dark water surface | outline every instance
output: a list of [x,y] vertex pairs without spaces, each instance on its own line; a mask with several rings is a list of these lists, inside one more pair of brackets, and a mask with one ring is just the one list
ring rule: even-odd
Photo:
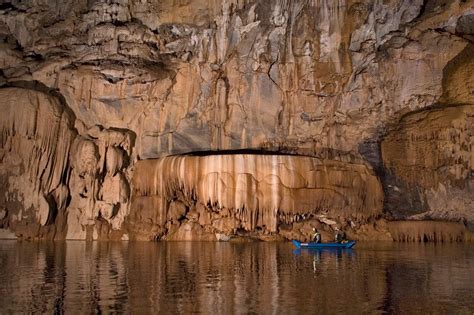
[[256,313],[260,314],[329,313],[381,313],[414,314],[441,313],[474,314],[474,246],[467,244],[401,244],[395,243],[357,244],[354,250],[295,251],[290,243],[214,243],[192,242],[159,243],[137,242],[30,242],[0,241],[0,313],[51,313],[55,312],[76,313],[189,313],[222,314]]

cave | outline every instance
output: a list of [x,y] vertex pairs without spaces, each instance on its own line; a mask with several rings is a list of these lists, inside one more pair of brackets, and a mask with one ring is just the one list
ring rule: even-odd
[[[473,239],[474,213],[474,160],[473,155],[474,77],[472,6],[469,1],[370,1],[363,3],[348,0],[270,1],[135,1],[125,2],[83,1],[59,4],[49,1],[8,1],[0,5],[0,238],[100,240],[213,240],[249,238],[264,240],[308,240],[317,226],[328,238],[337,227],[345,230],[351,238],[359,240],[464,241]],[[424,228],[408,229],[411,224]]]

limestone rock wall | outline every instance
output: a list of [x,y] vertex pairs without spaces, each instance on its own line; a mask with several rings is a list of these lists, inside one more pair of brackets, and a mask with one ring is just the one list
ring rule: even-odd
[[[70,157],[71,165],[71,176],[70,185],[72,193],[70,206],[68,208],[68,228],[66,238],[73,239],[121,238],[123,234],[120,230],[125,219],[129,212],[130,200],[130,158],[134,135],[124,131],[112,130],[94,130],[88,138],[82,137],[77,137],[73,144]],[[101,230],[103,235],[99,235]]]
[[[87,138],[78,134],[75,115],[54,96],[37,90],[21,88],[0,88],[0,103],[2,115],[0,119],[0,172],[1,176],[0,189],[1,213],[0,228],[12,230],[19,237],[26,238],[75,239],[98,238],[97,222],[104,221],[113,229],[118,230],[129,210],[130,190],[127,169],[130,165],[129,159],[133,136],[123,131],[95,129]],[[122,237],[121,232],[115,237]]]
[[[142,226],[141,222],[152,222],[153,226],[149,232],[170,230],[188,222],[200,222],[203,227],[215,233],[233,234],[240,229],[247,232],[261,230],[265,234],[279,231],[283,226],[287,229],[292,229],[294,222],[313,219],[322,221],[329,216],[344,222],[363,222],[382,214],[383,196],[380,183],[371,169],[362,164],[351,164],[337,161],[298,156],[277,155],[233,154],[231,155],[187,156],[168,157],[158,160],[146,160],[136,162],[133,181],[134,193],[131,216],[135,221],[135,225]],[[145,213],[153,214],[146,217]],[[183,205],[178,209],[177,204]]]
[[474,47],[471,43],[459,55],[452,59],[444,69],[443,94],[435,106],[416,112],[408,113],[400,118],[393,127],[389,128],[388,134],[381,143],[382,159],[386,169],[384,184],[387,198],[385,209],[395,217],[400,218],[447,220],[461,221],[472,228],[474,220],[474,152],[473,148],[474,138],[474,101],[473,97],[474,85],[472,77],[474,70]]
[[474,105],[468,105],[461,106],[440,108],[409,115],[403,118],[396,129],[387,136],[382,143],[382,157],[388,170],[387,181],[387,210],[403,218],[407,216],[440,219],[463,219],[474,222],[474,153],[473,149],[474,139]]
[[60,5],[46,1],[25,3],[12,1],[5,5],[0,16],[4,41],[1,55],[4,81],[37,80],[60,91],[78,118],[87,125],[130,129],[137,134],[137,155],[144,159],[198,150],[252,148],[285,149],[292,152],[313,153],[327,148],[357,152],[361,140],[372,139],[384,122],[401,112],[419,109],[437,102],[443,93],[444,67],[470,43],[469,17],[472,12],[472,1],[446,1],[435,6],[434,1],[381,1],[316,0],[310,1],[204,1],[176,2],[148,1],[78,2]]
[[[27,228],[31,237],[106,238],[126,238],[141,228],[133,224],[140,198],[131,205],[135,188],[130,186],[137,161],[211,150],[253,150],[309,156],[340,163],[343,170],[352,169],[354,163],[370,167],[383,184],[384,202],[381,216],[387,219],[436,219],[460,221],[472,230],[472,166],[468,139],[472,133],[470,108],[473,104],[474,38],[474,0],[282,0],[277,1],[243,0],[149,1],[127,0],[97,1],[5,0],[0,4],[0,80],[3,135],[1,164],[3,193],[0,197],[0,226],[13,229],[12,216],[19,209],[34,205],[28,217],[19,221],[51,226],[47,228]],[[207,238],[202,226],[189,223],[178,234],[185,238],[195,234]],[[31,127],[22,131],[22,141],[15,126],[40,125],[39,136],[31,136]],[[52,200],[60,205],[63,219],[49,215]],[[141,206],[145,216],[161,216],[159,208]],[[145,204],[161,207],[162,200],[156,194]],[[9,202],[18,189],[27,201]],[[327,217],[326,227],[342,224],[336,217]],[[14,164],[39,167],[21,169],[13,176]],[[141,223],[159,236],[153,221]],[[420,143],[437,133],[440,142]],[[441,159],[425,167],[424,157]],[[303,230],[313,227],[310,221],[300,220]],[[29,185],[8,184],[12,179],[25,181]],[[176,217],[182,211],[182,204],[174,208]],[[407,161],[403,161],[397,152],[406,152]],[[421,176],[413,180],[409,178],[414,171]],[[361,209],[356,197],[352,208]],[[37,152],[52,153],[31,158]],[[460,139],[450,138],[449,133],[456,133]],[[57,122],[58,109],[64,118]],[[454,150],[450,158],[447,147]],[[435,119],[436,115],[452,117]],[[362,214],[353,209],[355,217]]]
[[[68,186],[69,172],[68,163],[71,146],[76,134],[73,128],[74,116],[71,111],[66,110],[56,99],[35,91],[16,88],[0,89],[0,110],[2,114],[0,118],[0,128],[1,132],[0,145],[0,172],[1,176],[0,189],[0,198],[3,215],[1,224],[3,228],[10,228],[14,230],[20,235],[41,234],[46,233],[50,237],[54,237],[56,232],[62,233],[65,226],[64,212],[68,202],[69,190]],[[56,223],[52,231],[42,227]]]

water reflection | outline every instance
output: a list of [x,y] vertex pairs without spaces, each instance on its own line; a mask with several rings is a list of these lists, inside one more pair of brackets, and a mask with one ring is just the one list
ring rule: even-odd
[[474,251],[472,245],[392,244],[381,245],[359,244],[355,250],[294,250],[289,243],[247,243],[243,244],[187,242],[165,243],[59,242],[39,243],[0,241],[0,297],[1,313],[21,312],[71,312],[92,313],[111,312],[130,313],[301,313],[306,312],[387,313],[408,313],[445,312],[470,313],[474,310]]
[[335,269],[351,267],[346,262],[348,257],[349,257],[356,253],[351,249],[295,249],[293,252],[294,255],[303,255],[307,254],[312,256],[313,268],[313,273],[327,272],[330,265],[334,264]]

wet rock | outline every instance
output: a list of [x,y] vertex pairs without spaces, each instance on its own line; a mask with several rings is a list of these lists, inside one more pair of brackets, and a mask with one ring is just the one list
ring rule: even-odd
[[427,221],[413,221],[409,222],[397,221],[387,223],[389,230],[394,240],[405,242],[449,242],[468,241],[473,240],[474,236],[473,232],[466,229],[463,223]]

